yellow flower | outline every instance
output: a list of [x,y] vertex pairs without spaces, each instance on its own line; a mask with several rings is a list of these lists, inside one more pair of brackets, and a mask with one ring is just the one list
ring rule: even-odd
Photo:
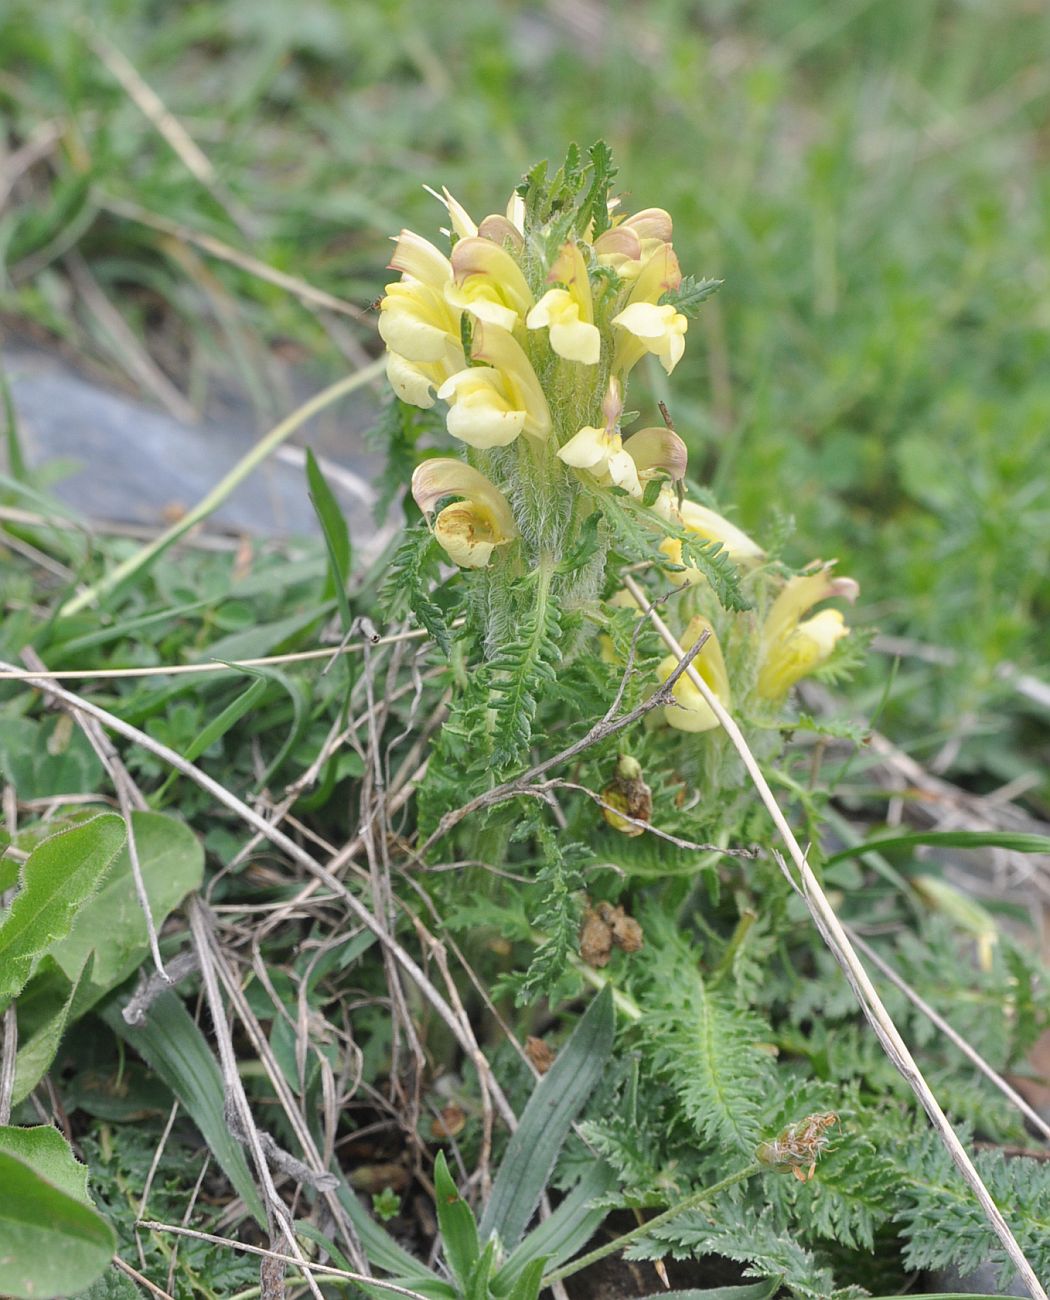
[[379,331],[388,347],[388,374],[392,387],[403,400],[425,408],[433,405],[432,390],[466,364],[460,340],[459,313],[445,301],[445,286],[451,282],[452,270],[449,260],[429,242],[409,231],[401,231],[390,267],[402,272],[402,280],[388,285],[380,307]]
[[621,328],[626,333],[618,339],[614,367],[625,375],[646,352],[656,355],[667,373],[671,374],[684,353],[688,320],[670,304],[639,303],[630,304],[612,320],[612,324]]
[[473,358],[492,364],[466,368],[449,377],[438,390],[438,396],[451,404],[446,425],[450,434],[479,449],[507,445],[523,433],[544,439],[551,431],[550,413],[540,384],[523,350],[510,334],[498,327],[479,323],[474,327]]
[[566,464],[586,471],[601,483],[610,483],[623,488],[636,497],[642,493],[635,462],[624,448],[620,433],[615,429],[584,426],[556,454]]
[[[700,615],[691,620],[680,642],[683,650],[690,650],[705,631],[710,633],[709,639],[692,661],[692,665],[723,706],[728,710],[732,703],[728,676],[720,645],[711,623]],[[703,732],[719,726],[718,720],[702,694],[689,677],[688,673],[683,673],[672,688],[676,704],[663,709],[665,719],[673,728],[690,732]],[[661,682],[666,681],[680,661],[675,655],[669,655],[661,661],[657,668],[657,674]]]
[[661,241],[641,269],[624,308],[611,322],[624,332],[618,337],[613,370],[626,374],[646,352],[656,355],[669,375],[684,353],[687,319],[670,304],[658,304],[663,294],[678,287],[682,278],[677,258],[671,245]]
[[528,358],[522,348],[511,334],[499,328],[478,323],[474,331],[472,347],[473,357],[494,367],[499,371],[518,408],[525,412],[524,433],[539,438],[545,438],[550,434],[552,426],[550,412],[543,390]]
[[445,286],[445,299],[454,308],[467,311],[479,320],[511,332],[533,305],[533,295],[516,261],[502,246],[485,237],[461,238],[452,251],[451,264],[453,280]]
[[622,408],[622,398],[618,382],[612,378],[602,406],[606,421],[605,428],[584,426],[558,450],[557,455],[565,463],[575,468],[585,470],[603,485],[613,484],[623,488],[634,496],[640,496],[642,491],[635,461],[624,448],[618,426]]
[[465,568],[480,568],[489,565],[493,549],[513,540],[519,534],[507,499],[487,478],[468,464],[452,458],[435,458],[425,461],[416,468],[412,480],[412,494],[418,506],[429,519],[438,501],[449,495],[464,498],[441,509],[433,523],[434,536],[455,563]]
[[636,280],[655,252],[663,245],[669,245],[672,235],[672,223],[670,215],[662,209],[650,208],[618,221],[595,241],[594,248],[600,264],[611,267],[624,280]]
[[[722,543],[724,550],[735,563],[746,567],[764,559],[764,552],[747,534],[715,511],[692,501],[684,500],[678,510],[679,519],[686,529],[703,539]],[[694,566],[690,565],[682,571],[670,574],[672,581],[679,585],[686,582],[696,586],[704,581],[703,574]],[[675,564],[682,564],[682,542],[676,538],[665,538],[659,549]]]
[[833,597],[841,597],[853,602],[859,591],[858,583],[849,578],[830,578],[831,565],[823,565],[816,571],[791,578],[773,604],[764,622],[761,640],[757,689],[759,696],[772,701],[779,701],[797,681],[823,664],[831,655],[838,641],[849,633],[840,610],[828,609],[802,621],[802,617],[818,602]]
[[566,244],[562,248],[549,273],[548,280],[565,286],[549,289],[527,315],[526,324],[530,330],[548,327],[551,346],[554,352],[565,359],[591,365],[597,364],[600,358],[601,335],[594,323],[593,305],[587,268],[578,244]]

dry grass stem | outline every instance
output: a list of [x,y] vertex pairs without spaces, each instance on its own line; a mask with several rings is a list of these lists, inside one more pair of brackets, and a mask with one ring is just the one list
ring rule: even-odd
[[137,1226],[153,1231],[181,1235],[242,1252],[294,1265],[305,1273],[341,1278],[388,1291],[392,1294],[407,1297],[411,1300],[428,1300],[417,1292],[390,1282],[326,1265],[318,1264],[276,1251],[268,1250],[230,1239],[174,1225],[151,1221],[142,1221]]

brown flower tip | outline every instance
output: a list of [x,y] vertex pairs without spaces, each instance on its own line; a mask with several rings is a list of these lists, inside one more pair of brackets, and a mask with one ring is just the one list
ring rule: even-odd
[[829,1140],[828,1131],[838,1123],[838,1117],[834,1112],[812,1114],[800,1121],[785,1127],[774,1140],[761,1143],[756,1150],[756,1157],[758,1161],[776,1172],[791,1173],[798,1181],[806,1182],[814,1176],[818,1158],[828,1146]]

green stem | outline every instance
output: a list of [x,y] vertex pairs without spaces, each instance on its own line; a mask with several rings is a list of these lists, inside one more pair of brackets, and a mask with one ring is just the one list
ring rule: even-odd
[[611,1254],[618,1252],[687,1211],[709,1201],[726,1189],[750,1178],[762,1170],[762,1166],[755,1163],[711,1186],[691,1195],[666,1211],[629,1232],[548,1274],[543,1278],[541,1289],[576,1273]]
[[63,617],[77,613],[130,577],[147,568],[155,559],[222,504],[237,486],[284,441],[310,418],[336,401],[369,383],[384,371],[385,357],[323,390],[294,411],[257,442],[200,502],[174,525],[64,604],[58,613]]

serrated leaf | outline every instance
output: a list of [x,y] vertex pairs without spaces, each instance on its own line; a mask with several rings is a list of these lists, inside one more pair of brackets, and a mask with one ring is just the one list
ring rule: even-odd
[[112,864],[125,839],[124,821],[116,814],[104,814],[49,838],[34,849],[20,871],[22,885],[0,927],[0,999],[12,998],[23,988],[36,962],[50,946],[69,932],[79,908],[89,899]]
[[[90,1204],[86,1191],[86,1170],[79,1166],[60,1134],[50,1128],[25,1130],[29,1138],[17,1138],[7,1129],[0,1149],[0,1294],[29,1300],[71,1294],[91,1284],[106,1268],[117,1245],[113,1229]],[[12,1143],[21,1155],[12,1154]]]
[[509,1142],[480,1225],[480,1236],[484,1241],[497,1234],[505,1249],[511,1251],[518,1245],[546,1187],[558,1155],[574,1120],[602,1075],[613,1045],[614,1017],[611,990],[607,985],[589,1006],[548,1073],[541,1078]]
[[684,276],[677,289],[665,293],[660,300],[661,304],[673,305],[675,309],[688,317],[695,317],[701,304],[709,298],[721,288],[724,282],[719,279],[712,279],[690,276]]

